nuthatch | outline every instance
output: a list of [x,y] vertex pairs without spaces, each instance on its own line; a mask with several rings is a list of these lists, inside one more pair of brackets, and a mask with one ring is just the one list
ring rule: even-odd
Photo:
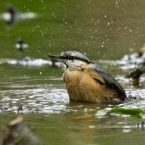
[[60,56],[52,55],[47,55],[52,59],[60,60],[62,68],[64,72],[63,77],[70,100],[87,102],[96,103],[119,103],[125,100],[126,96],[125,92],[121,85],[105,70],[101,67],[95,64],[88,58],[84,55],[79,52],[75,51],[69,51],[65,52],[62,52]]

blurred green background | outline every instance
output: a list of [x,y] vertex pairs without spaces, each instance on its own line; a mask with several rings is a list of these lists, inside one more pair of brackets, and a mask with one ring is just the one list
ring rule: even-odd
[[99,0],[95,1],[87,0],[86,1],[80,0],[34,0],[24,0],[20,1],[14,0],[4,1],[6,0],[0,0],[0,13],[4,13],[6,10],[5,5],[7,3],[11,4],[21,12],[34,12],[38,13],[39,17],[35,19],[24,20],[20,22],[15,25],[9,30],[5,30],[5,22],[1,20],[0,23],[0,57],[5,58],[16,58],[17,56],[14,46],[16,41],[18,37],[22,37],[26,43],[30,45],[30,49],[26,49],[25,54],[37,58],[42,58],[47,59],[46,54],[51,53],[59,54],[63,51],[72,50],[76,50],[81,52],[85,52],[91,59],[120,59],[124,54],[129,53],[129,48],[134,48],[136,52],[144,44],[145,40],[144,41],[145,28],[144,30],[145,20],[144,1],[142,0],[139,1],[135,0],[132,1],[128,0],[115,0],[105,1]]

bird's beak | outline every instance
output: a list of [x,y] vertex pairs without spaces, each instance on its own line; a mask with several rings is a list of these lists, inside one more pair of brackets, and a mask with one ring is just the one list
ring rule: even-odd
[[61,61],[63,59],[58,55],[52,55],[48,54],[48,58],[49,57],[54,60]]

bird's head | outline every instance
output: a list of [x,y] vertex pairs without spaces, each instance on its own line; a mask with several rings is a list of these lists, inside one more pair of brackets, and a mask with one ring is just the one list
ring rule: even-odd
[[88,64],[92,63],[86,56],[79,52],[75,51],[68,51],[66,52],[62,52],[59,56],[57,55],[47,55],[52,59],[57,60],[61,62],[61,66],[65,72],[67,70],[73,71],[76,70],[80,70],[82,69],[84,65],[88,65]]

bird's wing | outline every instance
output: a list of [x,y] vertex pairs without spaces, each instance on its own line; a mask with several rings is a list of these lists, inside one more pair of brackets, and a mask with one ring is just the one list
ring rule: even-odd
[[[112,77],[109,73],[99,66],[95,64],[94,63],[92,68],[94,73],[93,72],[92,78],[99,81],[101,83],[105,85],[111,89],[117,90],[115,91],[117,92],[119,97],[123,100],[125,100],[126,96],[125,92],[121,85],[116,81],[114,77]],[[98,75],[101,76],[98,80]]]

